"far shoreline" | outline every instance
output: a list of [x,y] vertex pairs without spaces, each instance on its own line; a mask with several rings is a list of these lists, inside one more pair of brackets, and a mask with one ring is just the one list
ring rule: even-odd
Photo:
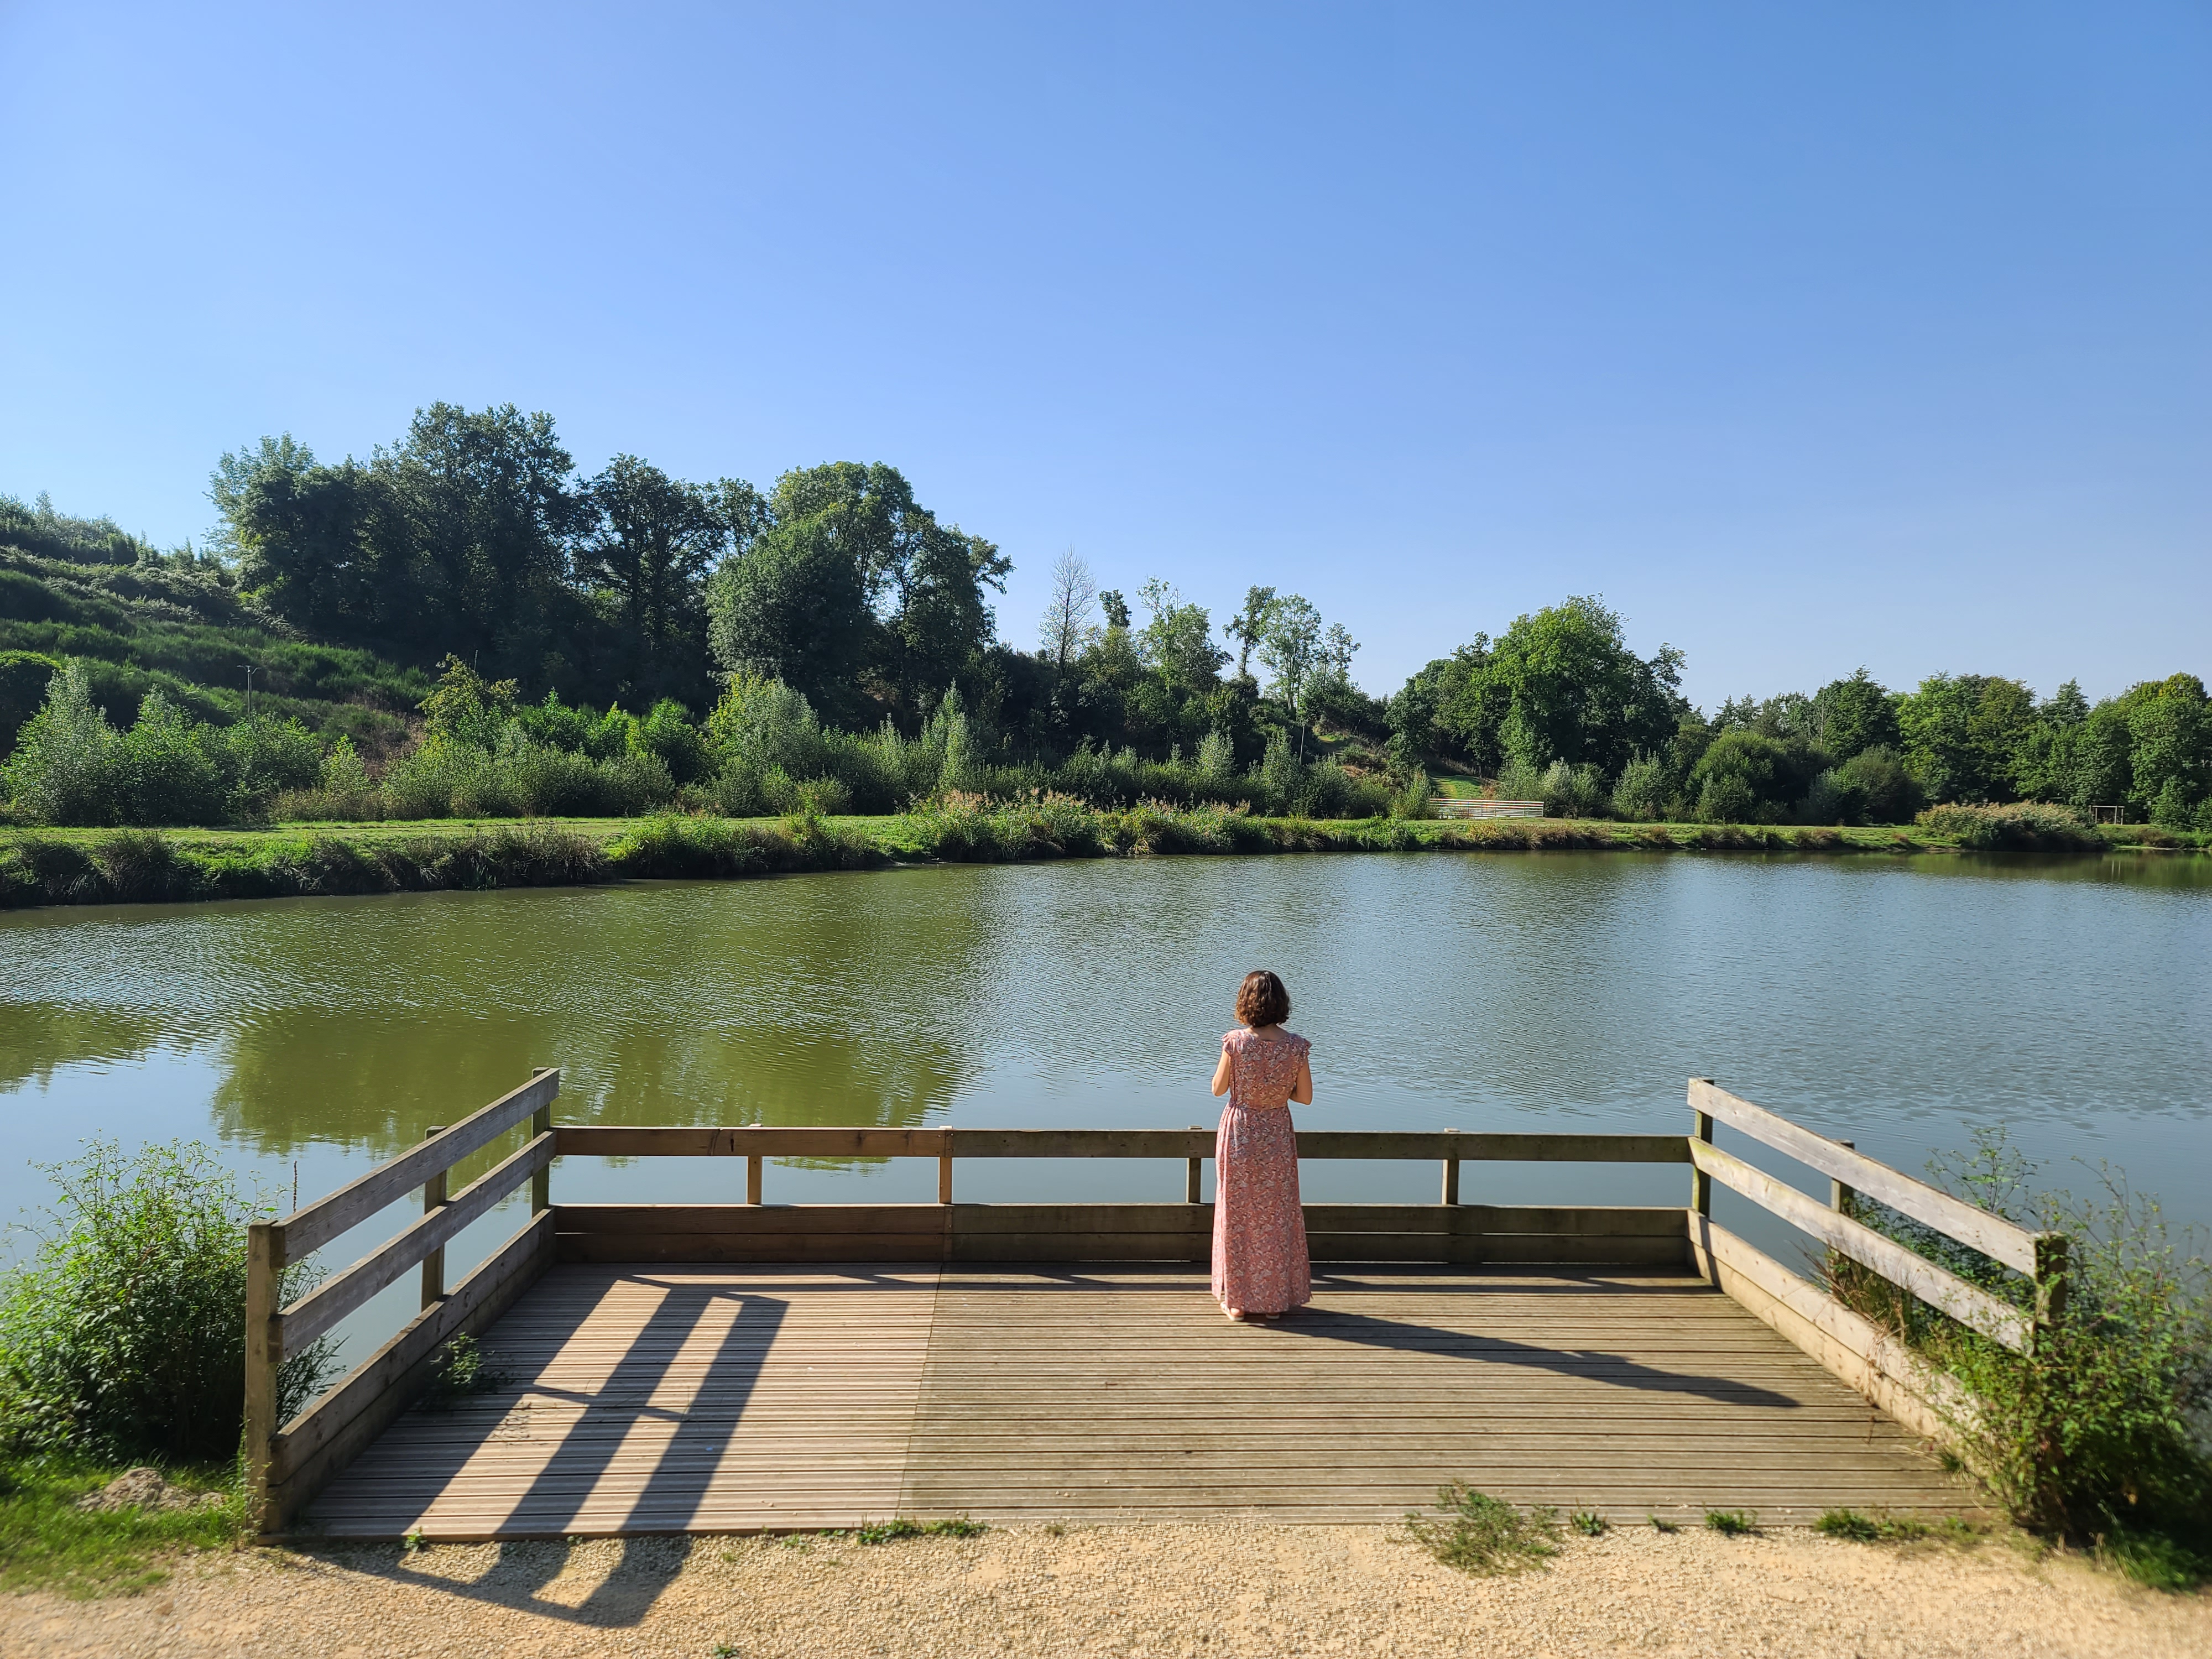
[[[1853,827],[1642,823],[1576,819],[1308,820],[1142,806],[1060,817],[1015,802],[989,811],[836,817],[495,818],[303,823],[260,828],[0,829],[0,908],[146,903],[505,888],[595,885],[641,878],[716,878],[940,864],[1031,862],[1066,859],[1231,854],[1577,851],[1933,855],[1987,852],[1921,825]],[[2208,855],[2209,838],[2133,826],[2102,826],[2076,846],[1997,849],[2060,857]]]

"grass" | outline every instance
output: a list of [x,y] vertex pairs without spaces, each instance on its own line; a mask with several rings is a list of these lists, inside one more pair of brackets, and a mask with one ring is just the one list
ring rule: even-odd
[[183,1551],[233,1547],[242,1537],[243,1506],[228,1469],[174,1469],[165,1472],[173,1483],[197,1490],[225,1491],[228,1501],[217,1507],[155,1512],[131,1510],[97,1512],[76,1508],[77,1498],[100,1489],[122,1468],[44,1458],[0,1461],[0,1590],[50,1589],[76,1599],[138,1593],[165,1580],[173,1558]]
[[1184,811],[1152,805],[1103,811],[1052,798],[878,817],[507,819],[288,825],[267,829],[0,830],[0,908],[587,884],[629,878],[723,878],[930,861],[976,862],[1202,853],[1585,851],[1927,854],[1960,850],[1931,830],[1650,824],[1555,820],[1455,821],[1265,819],[1216,810]]
[[882,1522],[865,1523],[854,1530],[854,1535],[862,1545],[878,1545],[914,1538],[932,1537],[975,1538],[988,1531],[988,1525],[963,1517],[945,1518],[923,1522],[901,1517]]
[[1704,1517],[1706,1528],[1728,1538],[1756,1534],[1759,1530],[1755,1511],[1731,1510],[1708,1510]]
[[2150,1589],[2172,1593],[2191,1593],[2212,1579],[2212,1559],[2167,1534],[2120,1531],[2101,1540],[2094,1553],[2101,1562],[2129,1580]]
[[1432,1517],[1408,1512],[1406,1522],[1413,1540],[1443,1564],[1474,1575],[1492,1575],[1527,1570],[1540,1565],[1559,1553],[1559,1528],[1554,1510],[1539,1506],[1524,1512],[1504,1501],[1455,1482],[1438,1490],[1437,1515]]
[[1655,1531],[1663,1534],[1678,1534],[1681,1529],[1679,1523],[1660,1517],[1655,1514],[1647,1516],[1648,1522]]

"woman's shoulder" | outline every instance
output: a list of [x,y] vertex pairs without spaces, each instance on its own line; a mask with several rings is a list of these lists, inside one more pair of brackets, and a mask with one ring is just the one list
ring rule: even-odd
[[1310,1051],[1312,1046],[1310,1041],[1297,1034],[1291,1032],[1285,1029],[1283,1032],[1281,1040],[1293,1045],[1300,1052]]

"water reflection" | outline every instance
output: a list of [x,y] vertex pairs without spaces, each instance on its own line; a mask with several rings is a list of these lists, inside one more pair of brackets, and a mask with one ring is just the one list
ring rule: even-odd
[[[21,914],[0,921],[0,1108],[87,1133],[161,1121],[171,1134],[220,1136],[248,1161],[314,1156],[318,1170],[384,1157],[510,1087],[534,1064],[562,1066],[564,1119],[625,1122],[1185,1124],[1212,1121],[1204,1084],[1237,977],[1261,963],[1285,973],[1316,1055],[1312,1127],[1673,1128],[1683,1123],[1682,1079],[1705,1073],[1907,1168],[1995,1123],[2045,1160],[2109,1156],[2191,1217],[2211,1215],[2212,861],[1540,855],[1154,860],[547,891]],[[1428,1177],[1338,1166],[1314,1172],[1324,1196],[1421,1196]],[[31,1195],[13,1169],[0,1170],[0,1207]],[[892,1171],[925,1196],[928,1170]],[[109,1072],[144,1062],[131,1089]],[[660,1165],[655,1180],[706,1178]]]

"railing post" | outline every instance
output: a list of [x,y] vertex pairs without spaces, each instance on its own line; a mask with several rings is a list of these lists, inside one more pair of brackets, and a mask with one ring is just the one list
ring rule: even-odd
[[[1711,1187],[1710,1175],[1693,1164],[1691,1208],[1698,1216],[1710,1218],[1711,1212]],[[1696,1110],[1693,1138],[1710,1146],[1714,1139],[1714,1121],[1711,1115]],[[1711,1085],[1711,1079],[1695,1079]]]
[[[1193,1156],[1187,1160],[1185,1203],[1194,1205],[1201,1202],[1203,1157]],[[1189,1127],[1194,1133],[1203,1133],[1203,1126],[1194,1125]]]
[[[1857,1194],[1856,1189],[1838,1180],[1831,1179],[1831,1207],[1836,1213],[1856,1219]],[[1856,1151],[1856,1142],[1852,1140],[1839,1140],[1838,1144],[1848,1149]]]
[[278,1383],[282,1359],[275,1323],[283,1270],[283,1233],[280,1223],[249,1224],[245,1343],[244,1455],[247,1519],[250,1530],[258,1535],[270,1528],[270,1492],[274,1437],[277,1430]]
[[2044,1234],[2035,1240],[2034,1304],[2034,1323],[2031,1340],[2039,1340],[2042,1332],[2055,1325],[2063,1315],[2069,1256],[2069,1241],[2063,1234]]
[[952,1128],[948,1126],[944,1129],[939,1163],[938,1204],[949,1206],[953,1201]]
[[[533,1215],[543,1213],[550,1208],[550,1165],[533,1173],[532,1182],[532,1209]],[[533,1114],[531,1123],[531,1136],[532,1139],[551,1133],[553,1127],[551,1105],[550,1102]],[[532,1069],[532,1079],[544,1075],[555,1068],[540,1066]]]
[[[1459,1203],[1461,1161],[1456,1156],[1449,1156],[1443,1161],[1441,1203],[1445,1206],[1455,1206]],[[1449,1134],[1458,1134],[1456,1128],[1445,1131]]]
[[746,1205],[757,1206],[763,1202],[763,1158],[758,1152],[747,1155],[747,1173]]
[[[426,1255],[421,1267],[421,1306],[425,1311],[444,1298],[445,1249],[442,1245]],[[440,1170],[431,1176],[422,1188],[422,1212],[426,1215],[447,1203],[449,1170]],[[442,1132],[445,1126],[431,1126],[425,1133],[426,1142]]]

